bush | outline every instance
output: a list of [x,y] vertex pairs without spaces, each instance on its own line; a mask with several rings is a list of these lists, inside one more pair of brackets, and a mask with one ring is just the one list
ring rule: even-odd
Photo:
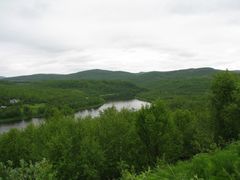
[[149,179],[153,180],[166,179],[172,180],[193,179],[204,179],[223,180],[227,179],[236,180],[240,179],[240,140],[239,142],[231,144],[229,147],[223,150],[219,150],[211,154],[201,154],[197,155],[190,161],[185,161],[179,162],[175,165],[167,165],[158,167],[154,170],[145,172],[139,175],[132,174],[128,172],[124,172],[122,179],[127,180],[149,180]]
[[9,180],[27,180],[25,179],[32,180],[30,179],[39,180],[55,180],[56,178],[56,174],[53,169],[51,164],[45,159],[42,160],[42,161],[34,163],[28,163],[23,160],[20,161],[20,166],[18,167],[14,167],[12,162],[10,161],[7,162],[7,164],[0,163],[0,179]]

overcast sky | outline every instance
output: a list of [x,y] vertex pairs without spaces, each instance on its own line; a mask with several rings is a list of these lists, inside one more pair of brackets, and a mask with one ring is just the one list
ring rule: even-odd
[[240,69],[240,0],[0,0],[0,76],[12,76],[39,73],[68,73],[91,69],[123,70],[133,72],[158,70],[156,71],[164,71],[187,68],[208,67],[223,69]]

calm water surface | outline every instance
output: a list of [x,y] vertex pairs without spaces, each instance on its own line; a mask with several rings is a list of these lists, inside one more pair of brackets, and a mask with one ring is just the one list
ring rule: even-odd
[[28,121],[23,120],[18,122],[14,122],[10,123],[0,124],[0,134],[6,132],[7,132],[11,129],[15,128],[19,129],[23,129],[23,128],[27,127],[28,124],[33,123],[35,125],[37,125],[41,123],[42,121],[43,123],[43,119],[39,118],[34,118]]
[[[75,118],[82,118],[87,116],[96,117],[100,115],[100,111],[101,112],[105,110],[114,106],[118,111],[124,108],[134,110],[138,110],[143,106],[149,105],[150,103],[143,101],[141,101],[137,99],[132,99],[134,100],[119,101],[115,101],[106,103],[99,107],[100,108],[86,110],[80,111],[76,113],[75,114]],[[33,119],[29,121],[25,121],[23,120],[18,122],[5,124],[0,124],[0,133],[3,133],[8,131],[13,128],[23,129],[24,128],[31,123],[37,125],[41,123],[43,123],[43,119],[39,118],[33,118]]]
[[94,117],[96,117],[100,115],[100,111],[101,112],[105,110],[114,106],[118,111],[119,111],[124,108],[134,110],[138,110],[143,106],[149,105],[150,103],[143,101],[141,101],[137,99],[132,99],[134,100],[119,101],[115,101],[106,103],[99,107],[100,108],[95,109],[91,109],[80,111],[77,113],[75,115],[76,118],[89,116]]

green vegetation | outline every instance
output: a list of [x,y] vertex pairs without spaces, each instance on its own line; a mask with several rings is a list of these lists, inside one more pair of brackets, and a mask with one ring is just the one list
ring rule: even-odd
[[212,97],[212,110],[214,123],[215,137],[218,141],[221,140],[228,141],[234,139],[236,139],[240,133],[240,125],[239,121],[240,117],[240,108],[239,110],[240,104],[240,95],[239,97],[240,92],[239,85],[236,80],[236,77],[232,74],[225,72],[226,73],[219,74],[215,79],[213,82],[212,89],[213,92]]
[[[19,103],[14,104],[11,108],[17,108],[26,116],[32,116],[32,113],[36,113],[41,109],[45,109],[46,119],[44,123],[36,126],[32,125],[23,130],[12,129],[8,133],[0,134],[0,176],[6,179],[26,175],[26,179],[116,179],[120,178],[125,179],[239,179],[240,159],[240,147],[239,142],[240,126],[240,92],[238,76],[227,71],[216,75],[207,69],[197,71],[195,70],[190,71],[191,77],[186,77],[186,72],[179,71],[161,78],[156,78],[151,82],[143,80],[134,84],[117,80],[106,81],[92,80],[61,80],[26,82],[1,82],[1,101],[7,103],[10,98],[20,99]],[[130,98],[134,96],[140,96],[144,98],[155,99],[150,106],[144,107],[136,112],[124,109],[119,112],[114,108],[106,109],[99,117],[93,118],[89,117],[77,120],[70,116],[70,111],[76,108],[94,105],[98,102],[114,99]],[[161,85],[155,82],[166,82],[166,89]],[[160,97],[164,100],[155,100]],[[147,98],[146,93],[151,94]],[[173,89],[174,85],[178,88]],[[159,93],[158,88],[162,89]]]
[[0,179],[5,178],[3,179],[12,180],[18,180],[16,179],[22,180],[27,179],[31,179],[44,180],[42,179],[52,180],[56,179],[56,174],[52,168],[52,165],[45,159],[43,159],[43,160],[34,164],[25,162],[24,160],[21,160],[19,164],[20,164],[20,166],[15,168],[13,167],[13,163],[10,161],[8,161],[6,165],[2,163],[0,163]]
[[220,71],[210,68],[201,68],[197,69],[190,69],[173,71],[165,72],[157,72],[157,71],[142,73],[132,73],[121,71],[115,71],[99,70],[99,69],[84,71],[76,73],[64,75],[58,74],[38,74],[25,76],[21,76],[9,78],[7,78],[4,80],[19,82],[41,81],[46,80],[120,80],[129,81],[127,80],[133,81],[139,84],[144,84],[149,83],[150,85],[153,81],[155,82],[159,80],[170,79],[179,79],[188,77],[189,78],[204,77],[208,77],[215,74],[215,73]]
[[[199,104],[197,108],[201,108],[209,92],[211,85],[211,81],[214,75],[221,71],[210,68],[201,68],[197,69],[191,69],[181,70],[166,72],[156,72],[136,73],[132,73],[120,71],[93,70],[85,71],[67,75],[49,74],[41,74],[8,78],[5,79],[5,80],[17,82],[30,82],[52,80],[103,80],[112,81],[112,80],[129,82],[146,90],[137,94],[137,97],[149,101],[153,101],[159,97],[163,99],[172,106],[185,106],[185,104],[192,106],[191,104],[193,98],[194,102]],[[184,101],[189,101],[185,103],[181,103]]]
[[188,180],[193,179],[191,180],[204,179],[202,180],[208,179],[225,180],[227,179],[236,180],[240,179],[240,141],[232,144],[223,150],[217,150],[213,152],[209,153],[199,154],[194,156],[192,160],[183,162],[179,162],[174,165],[170,165],[159,162],[156,169],[147,171],[139,175],[135,175],[128,172],[124,172],[122,179],[127,180],[157,180],[161,179],[166,180]]
[[[53,111],[52,109],[66,110],[66,113],[71,113],[78,110],[95,107],[100,105],[107,101],[129,99],[136,97],[151,102],[158,98],[164,99],[167,104],[172,108],[190,109],[194,106],[196,109],[205,108],[203,105],[208,99],[212,76],[219,71],[209,68],[202,68],[200,69],[192,69],[168,72],[130,73],[117,71],[92,70],[66,75],[42,74],[9,78],[5,78],[4,81],[0,81],[0,106],[8,106],[8,109],[0,109],[0,122],[5,122],[16,121],[22,119],[31,119],[31,117],[41,117],[52,116],[47,113]],[[22,103],[15,104],[13,108],[9,101],[10,99],[19,99]],[[39,103],[45,105],[38,108],[32,109],[33,106],[37,107]]]
[[[98,106],[109,100],[124,99],[128,99],[133,98],[140,92],[144,90],[130,83],[119,81],[103,81],[72,80],[67,81],[61,80],[58,81],[30,82],[21,83],[7,82],[0,82],[0,106],[4,105],[4,106],[8,107],[0,109],[0,122],[6,122],[24,119],[30,119],[33,117],[46,117],[51,116],[48,113],[52,111],[52,109],[56,108],[69,114],[79,110]],[[9,103],[11,99],[15,99],[19,102],[13,104]]]

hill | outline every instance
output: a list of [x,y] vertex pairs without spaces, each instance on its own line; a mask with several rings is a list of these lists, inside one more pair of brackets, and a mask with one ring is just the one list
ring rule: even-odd
[[19,81],[17,82],[34,81],[53,80],[97,80],[122,80],[134,77],[134,75],[135,74],[122,71],[112,71],[95,69],[93,70],[91,70],[83,71],[75,73],[63,75],[64,74],[37,74],[21,76],[7,78],[4,80],[11,81]]
[[0,79],[4,79],[6,77],[0,76]]
[[24,82],[36,81],[49,80],[57,80],[64,79],[65,75],[57,74],[32,74],[34,75],[29,75],[19,76],[6,78],[3,80],[9,81]]
[[33,75],[23,76],[9,78],[3,79],[8,81],[23,82],[43,81],[50,80],[112,80],[117,80],[126,81],[132,83],[141,88],[147,89],[148,90],[139,94],[138,98],[144,99],[150,101],[160,97],[166,99],[172,98],[178,96],[188,96],[189,98],[193,96],[198,96],[206,93],[210,86],[211,80],[214,74],[220,71],[212,68],[199,68],[197,69],[188,69],[172,71],[164,72],[155,71],[149,72],[133,73],[121,71],[112,71],[96,69],[69,74],[64,75],[60,74],[37,74]]
[[83,79],[88,80],[120,80],[139,81],[137,82],[143,81],[147,81],[151,80],[151,81],[163,79],[181,78],[186,77],[205,77],[213,74],[219,71],[211,68],[200,68],[196,69],[189,69],[173,71],[162,72],[158,71],[146,72],[137,73],[133,73],[121,71],[115,71],[103,70],[97,69],[84,71],[76,73],[68,74],[65,75],[61,74],[36,74],[32,75],[20,76],[7,78],[4,80],[13,81],[32,81],[53,80],[70,80],[68,79],[75,80]]
[[138,74],[132,73],[121,71],[113,71],[105,70],[95,69],[93,70],[89,70],[76,73],[70,74],[66,76],[66,79],[79,79],[96,80],[126,80],[133,79]]
[[139,96],[144,98],[150,101],[155,99],[159,97],[169,99],[175,99],[172,97],[181,96],[187,96],[190,98],[193,96],[197,96],[205,94],[209,90],[213,76],[221,71],[219,70],[208,68],[201,68],[197,69],[190,69],[174,71],[166,72],[152,72],[141,74],[139,78],[135,82],[138,86],[150,89]]

